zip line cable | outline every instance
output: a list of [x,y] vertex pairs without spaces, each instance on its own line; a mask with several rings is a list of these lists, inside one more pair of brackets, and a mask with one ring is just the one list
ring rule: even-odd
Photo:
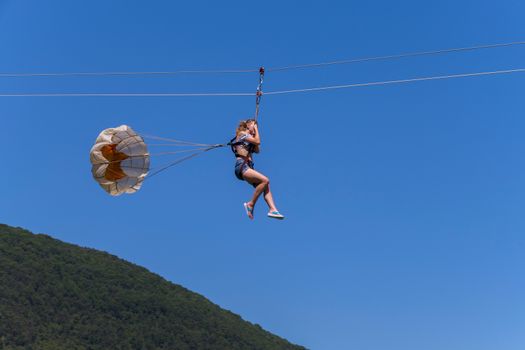
[[[274,72],[289,70],[311,68],[334,65],[350,64],[354,63],[405,58],[423,56],[437,55],[449,53],[470,51],[525,45],[525,41],[511,42],[483,45],[445,49],[430,51],[411,52],[392,55],[359,58],[308,64],[293,65],[278,67],[270,67],[265,70]],[[74,72],[52,73],[0,73],[0,77],[53,77],[82,76],[131,76],[152,75],[159,76],[166,75],[189,74],[227,74],[250,73],[258,72],[258,69],[247,69],[195,70],[161,71],[125,72]]]
[[81,77],[86,76],[130,76],[151,75],[155,75],[159,76],[164,75],[193,74],[220,74],[243,73],[250,73],[257,72],[259,69],[231,69],[233,70],[224,69],[222,70],[189,70],[167,71],[154,71],[114,72],[74,72],[52,73],[0,73],[0,77],[60,77],[77,76]]
[[[469,73],[456,74],[414,78],[395,80],[338,85],[318,87],[298,89],[275,91],[265,92],[264,95],[277,95],[297,93],[351,88],[371,86],[401,84],[406,83],[437,80],[441,80],[470,77],[508,74],[525,72],[525,68]],[[0,97],[190,97],[213,96],[252,96],[255,94],[242,92],[240,93],[11,93],[13,94],[0,93]],[[206,145],[201,144],[185,143],[189,145]]]
[[319,63],[286,66],[282,67],[268,68],[267,71],[272,71],[272,72],[288,70],[310,68],[333,65],[338,65],[356,63],[372,61],[387,60],[422,56],[437,55],[449,53],[480,50],[513,46],[524,45],[525,41],[516,41],[518,42],[500,43],[496,44],[484,45],[465,47],[444,49],[431,51],[411,52],[399,54],[380,56],[359,58],[325,62]]
[[0,97],[73,97],[208,97],[213,96],[217,97],[232,96],[253,96],[253,93],[17,93],[9,94],[1,93]]
[[375,86],[382,85],[399,84],[425,81],[450,79],[481,76],[495,75],[525,72],[525,68],[515,69],[483,72],[458,74],[427,77],[423,77],[406,79],[384,81],[376,82],[360,83],[341,85],[330,86],[299,89],[268,92],[264,95],[274,95],[307,92],[341,89],[358,87]]

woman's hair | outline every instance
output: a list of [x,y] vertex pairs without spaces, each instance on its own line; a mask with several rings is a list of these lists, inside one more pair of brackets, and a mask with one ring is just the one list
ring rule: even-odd
[[256,123],[258,122],[254,119],[249,119],[245,120],[241,120],[236,130],[236,136],[238,137],[240,133],[248,130],[248,124],[252,122]]
[[236,136],[238,137],[240,133],[248,130],[247,121],[243,120],[241,120],[236,130]]

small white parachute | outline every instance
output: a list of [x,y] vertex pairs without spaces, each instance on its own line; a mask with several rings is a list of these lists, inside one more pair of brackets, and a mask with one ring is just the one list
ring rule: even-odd
[[117,196],[126,193],[130,194],[134,193],[140,189],[143,182],[148,173],[150,165],[150,156],[146,145],[142,137],[137,134],[128,125],[123,125],[116,128],[109,128],[102,131],[96,140],[90,152],[90,159],[92,166],[92,173],[94,178],[106,192],[113,196]]

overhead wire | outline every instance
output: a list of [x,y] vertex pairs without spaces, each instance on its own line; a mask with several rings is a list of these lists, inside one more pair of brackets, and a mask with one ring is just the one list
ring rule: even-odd
[[270,67],[266,70],[271,72],[299,69],[310,68],[334,65],[339,65],[372,61],[386,60],[413,57],[435,55],[458,52],[471,51],[514,46],[525,45],[525,41],[518,41],[514,42],[502,43],[483,45],[473,46],[426,51],[412,52],[398,54],[379,56],[366,57],[353,59],[348,59],[308,64],[291,65],[279,67]]
[[214,92],[210,93],[142,93],[11,93],[13,94],[5,93],[0,93],[0,97],[73,97],[149,97],[153,96],[160,97],[208,97],[213,96],[217,97],[232,96],[253,96],[253,93],[229,93]]
[[[334,65],[350,64],[355,63],[371,61],[387,60],[422,56],[437,55],[449,53],[471,51],[525,45],[525,41],[510,42],[482,45],[443,49],[438,50],[410,52],[397,54],[338,60],[316,63],[269,67],[265,70],[274,72],[290,70],[320,67]],[[0,73],[0,77],[8,78],[17,77],[57,77],[80,76],[90,77],[91,76],[134,76],[151,75],[156,76],[186,74],[228,74],[251,73],[258,72],[260,68],[250,68],[246,69],[226,69],[192,70],[160,71],[125,71],[103,72],[56,72],[44,73],[40,72],[18,73]]]
[[[424,81],[452,79],[470,77],[507,74],[525,72],[525,68],[518,68],[514,69],[454,74],[393,80],[359,83],[306,88],[285,90],[280,90],[265,92],[264,95],[276,95],[329,90],[353,88],[371,86],[399,84]],[[238,93],[11,93],[13,94],[0,93],[0,97],[196,97],[207,96],[211,97],[216,96],[253,96],[254,93],[240,92]],[[207,145],[203,144],[186,143],[189,145]]]
[[328,90],[343,89],[359,87],[374,86],[396,84],[437,80],[454,79],[458,78],[505,74],[525,72],[525,68],[514,69],[482,72],[456,74],[436,76],[411,78],[407,79],[392,80],[373,82],[359,83],[340,85],[318,87],[298,89],[275,91],[266,92],[265,95],[275,95],[317,91]]
[[143,71],[99,72],[70,72],[30,73],[0,73],[0,77],[62,77],[75,76],[79,77],[102,76],[130,76],[153,75],[161,76],[162,75],[196,74],[221,74],[244,73],[250,73],[258,71],[258,69],[226,69],[216,70],[210,69],[212,70],[188,70],[166,71]]

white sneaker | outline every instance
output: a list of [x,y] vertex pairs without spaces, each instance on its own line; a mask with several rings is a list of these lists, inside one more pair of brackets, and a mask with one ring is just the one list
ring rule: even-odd
[[272,211],[267,214],[268,217],[277,219],[282,220],[285,218],[279,211]]

